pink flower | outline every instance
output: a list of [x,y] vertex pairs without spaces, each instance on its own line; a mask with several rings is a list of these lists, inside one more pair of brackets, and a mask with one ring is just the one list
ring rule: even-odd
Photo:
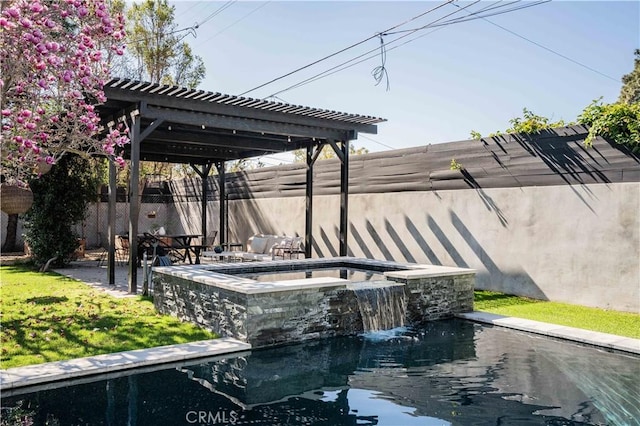
[[13,7],[6,9],[3,13],[13,18],[18,18],[20,15],[19,10],[14,7]]
[[43,12],[44,8],[41,4],[37,2],[33,2],[30,7],[30,10],[35,13]]
[[33,24],[31,20],[27,18],[23,18],[18,22],[25,28],[31,28]]
[[3,109],[1,112],[2,116],[6,117],[12,115],[12,111],[9,109]]
[[62,77],[65,82],[67,83],[71,82],[73,75],[71,71],[69,70],[65,70],[63,73]]
[[54,164],[55,161],[53,157],[51,156],[47,156],[45,160],[47,164]]

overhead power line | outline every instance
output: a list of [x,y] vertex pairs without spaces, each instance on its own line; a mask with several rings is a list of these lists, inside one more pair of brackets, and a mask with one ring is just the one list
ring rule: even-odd
[[234,26],[254,13],[265,6],[273,0],[267,0],[255,8],[232,23],[225,27],[220,30],[200,43],[199,42],[198,46],[202,45],[213,39],[225,31]]
[[[280,80],[319,63],[346,51],[356,47],[368,41],[378,37],[380,33],[379,33],[355,43],[340,50],[315,61],[269,81],[239,94],[239,96],[242,96]],[[455,0],[447,0],[446,2],[426,11],[388,29],[382,32],[392,31],[397,28],[436,10],[454,1]]]
[[229,0],[223,5],[214,11],[209,15],[201,22],[195,25],[200,26],[201,26],[212,19],[214,17],[221,13],[228,8],[238,1],[239,0]]
[[[301,86],[317,79],[319,79],[318,77],[339,67],[353,61],[363,57],[370,53],[378,51],[379,47],[370,50],[338,65],[309,78],[272,94],[266,97],[272,97],[279,94],[284,92]],[[457,10],[437,19],[432,21],[428,24],[424,26],[417,29],[413,29],[411,33],[407,33],[391,41],[387,45],[391,44],[412,34],[420,30],[427,28],[431,25],[459,12]],[[476,1],[464,7],[463,9],[470,7],[478,3],[481,0],[476,0]],[[371,56],[373,57],[378,56],[377,55]]]
[[[493,16],[522,9],[539,5],[551,1],[549,0],[542,0],[535,3],[528,3],[524,5],[506,10],[502,10],[485,15],[479,16],[474,16],[482,12],[487,12],[494,9],[503,8],[511,5],[517,2],[513,2],[496,7],[486,6],[473,12],[474,17],[467,18],[462,22],[459,17],[442,22],[437,22],[439,21],[456,13],[455,11],[426,25],[412,30],[408,33],[389,42],[387,46],[424,29],[433,28],[433,30],[410,39],[398,45],[386,49],[386,53],[441,29],[447,26],[474,19],[479,19],[484,16]],[[272,94],[268,97],[274,96],[310,83],[349,68],[378,56],[378,53],[365,57],[367,55],[373,52],[377,52],[379,48],[375,48],[348,60],[304,80]],[[477,3],[477,1],[459,10],[463,10]]]
[[362,137],[373,142],[378,144],[389,149],[396,149],[395,147],[388,145],[374,139],[363,134],[359,133],[358,136],[358,137]]
[[[484,17],[480,17],[485,21],[517,37],[522,39],[543,49],[549,52],[573,63],[609,79],[614,81],[619,82],[619,80],[578,61],[571,58],[554,50],[539,43],[517,33],[494,22],[489,20]],[[459,8],[459,6],[455,4],[453,5]]]

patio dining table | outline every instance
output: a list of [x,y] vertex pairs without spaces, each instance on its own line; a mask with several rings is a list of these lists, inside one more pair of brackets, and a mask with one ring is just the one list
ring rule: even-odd
[[203,235],[197,234],[178,234],[156,235],[146,233],[138,236],[138,241],[139,253],[156,244],[168,250],[175,250],[181,252],[181,258],[183,261],[187,261],[191,264],[200,264],[200,253],[206,248],[201,244],[194,244],[194,239],[201,239]]

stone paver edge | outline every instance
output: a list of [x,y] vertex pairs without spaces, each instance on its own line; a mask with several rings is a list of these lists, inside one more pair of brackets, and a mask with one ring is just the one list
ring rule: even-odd
[[105,373],[138,368],[156,364],[160,365],[166,363],[246,351],[251,349],[251,344],[230,338],[220,338],[204,341],[194,342],[99,355],[88,357],[26,366],[0,370],[0,389],[4,390],[39,385],[45,383]]
[[504,316],[481,311],[476,311],[467,313],[460,313],[455,316],[469,320],[493,325],[547,336],[614,350],[640,355],[640,339],[636,339],[604,333],[536,321]]

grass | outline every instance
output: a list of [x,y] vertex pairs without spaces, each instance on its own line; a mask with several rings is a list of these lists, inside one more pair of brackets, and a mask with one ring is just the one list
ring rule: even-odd
[[[2,308],[0,369],[109,353],[215,338],[213,334],[169,316],[157,314],[150,299],[141,297],[121,299],[111,297],[82,283],[54,273],[36,273],[26,265],[0,266],[0,304]],[[482,311],[580,328],[640,339],[640,315],[537,300],[486,291],[475,291],[475,309]]]
[[214,334],[169,316],[157,314],[150,299],[141,297],[120,299],[111,297],[80,282],[54,273],[37,273],[22,265],[0,267],[2,317],[0,322],[2,327],[0,369],[75,358],[215,338]]
[[476,291],[474,309],[480,311],[567,326],[635,338],[640,338],[640,314],[606,310],[562,303],[537,300],[488,291]]

